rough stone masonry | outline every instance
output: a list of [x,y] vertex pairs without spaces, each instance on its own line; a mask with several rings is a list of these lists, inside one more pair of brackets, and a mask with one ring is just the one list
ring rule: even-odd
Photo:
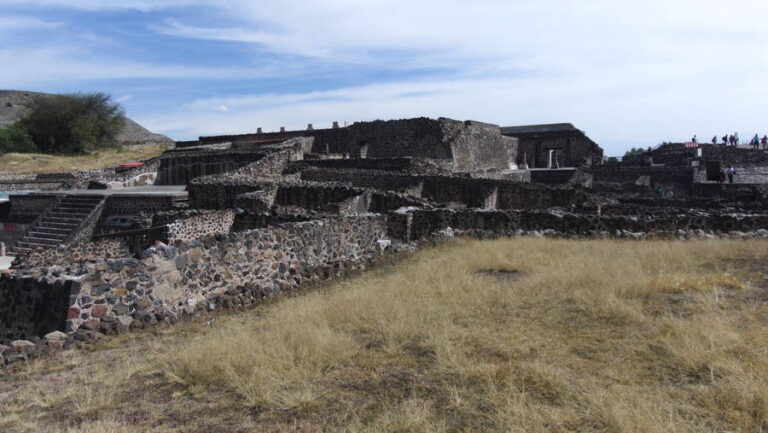
[[[15,228],[10,243],[16,257],[11,268],[0,275],[0,353],[5,364],[45,352],[219,308],[242,308],[275,296],[368,268],[389,251],[411,250],[424,242],[460,235],[484,237],[527,235],[642,238],[647,237],[739,237],[768,236],[767,188],[761,176],[768,160],[761,151],[706,149],[699,153],[670,148],[625,164],[601,165],[603,149],[570,124],[503,127],[481,122],[418,118],[355,123],[350,126],[210,137],[183,143],[141,166],[119,174],[113,169],[66,173],[55,176],[2,176],[2,184],[26,186],[38,192],[12,196],[0,215],[0,223]],[[735,162],[749,168],[735,185],[708,181],[707,167]]]

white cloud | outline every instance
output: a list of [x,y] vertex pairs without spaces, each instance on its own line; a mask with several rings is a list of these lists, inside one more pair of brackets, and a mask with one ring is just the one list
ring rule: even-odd
[[130,9],[146,11],[181,7],[204,3],[199,0],[0,0],[0,5],[34,7],[49,7],[75,9],[94,11],[101,10],[125,10]]
[[47,48],[32,51],[22,48],[0,49],[0,63],[13,66],[0,69],[0,81],[5,87],[21,89],[74,81],[83,82],[91,80],[140,79],[188,79],[221,80],[255,79],[278,76],[285,73],[268,66],[258,68],[252,67],[242,67],[216,66],[206,67],[178,64],[150,63],[103,56],[94,56],[75,47],[65,46],[52,46]]
[[227,113],[230,110],[228,106],[223,104],[215,107],[214,110],[215,111],[223,113]]
[[32,30],[49,29],[61,26],[61,23],[57,22],[51,22],[38,19],[33,17],[16,15],[8,15],[6,16],[0,16],[0,32],[11,31]]
[[294,54],[339,59],[368,59],[379,56],[384,52],[403,51],[429,57],[431,61],[450,60],[456,63],[480,59],[497,63],[546,66],[607,64],[635,59],[640,60],[657,56],[656,49],[675,50],[681,58],[693,54],[687,49],[702,45],[702,35],[709,35],[706,41],[730,40],[732,35],[749,29],[756,38],[746,45],[759,46],[767,41],[763,17],[768,16],[768,3],[739,0],[726,3],[712,0],[647,0],[642,2],[614,0],[542,0],[535,2],[492,0],[477,0],[469,4],[462,0],[399,0],[358,2],[350,0],[287,0],[254,2],[242,0],[219,3],[218,8],[231,19],[227,26],[196,26],[172,20],[164,32],[186,37],[260,44],[272,50]]
[[[535,123],[573,122],[604,146],[609,154],[621,154],[628,146],[646,146],[667,139],[687,139],[696,132],[701,137],[722,134],[719,127],[746,130],[763,121],[763,111],[741,112],[728,105],[733,101],[746,105],[758,105],[768,89],[768,84],[744,83],[733,84],[728,90],[700,92],[696,90],[702,81],[689,88],[659,84],[652,79],[626,80],[621,77],[600,75],[571,82],[561,82],[552,77],[506,78],[471,80],[405,82],[336,89],[329,91],[286,94],[248,95],[236,97],[200,99],[174,111],[141,117],[142,124],[180,139],[206,135],[253,132],[258,126],[268,130],[277,130],[282,126],[292,129],[302,129],[312,122],[316,128],[327,127],[334,121],[360,121],[423,116],[481,120],[504,126]],[[220,105],[238,108],[228,113],[210,114]]]
[[[55,47],[29,52],[23,47],[0,49],[0,61],[14,66],[0,70],[0,82],[7,86],[21,87],[72,80],[148,79],[193,79],[213,83],[225,80],[250,80],[266,77],[301,79],[313,65],[327,73],[356,71],[355,66],[365,66],[369,85],[318,92],[295,92],[204,99],[178,104],[182,107],[170,113],[142,113],[138,117],[159,130],[183,136],[250,131],[259,126],[276,129],[282,126],[302,128],[308,123],[327,124],[334,121],[445,115],[508,124],[572,121],[611,149],[614,143],[625,145],[653,144],[661,140],[720,134],[719,128],[744,131],[764,125],[768,34],[768,2],[752,0],[642,0],[539,0],[534,2],[518,0],[400,0],[378,1],[330,0],[235,0],[215,3],[198,0],[0,0],[0,4],[73,8],[84,10],[129,9],[158,12],[148,29],[181,38],[229,42],[255,47],[254,53],[270,52],[274,63],[264,67],[263,58],[254,55],[257,67],[239,66],[248,63],[240,58],[205,66],[114,59],[107,54]],[[378,71],[389,73],[420,69],[449,71],[416,80],[397,79],[396,83],[382,84],[375,77]]]

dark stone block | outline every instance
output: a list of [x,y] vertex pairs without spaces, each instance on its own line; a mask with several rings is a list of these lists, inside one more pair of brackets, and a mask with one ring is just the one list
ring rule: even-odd
[[108,284],[101,284],[91,288],[91,294],[94,296],[99,296],[103,295],[106,291],[110,290],[111,286]]

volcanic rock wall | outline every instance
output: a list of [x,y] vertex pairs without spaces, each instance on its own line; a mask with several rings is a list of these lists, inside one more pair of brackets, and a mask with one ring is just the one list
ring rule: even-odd
[[625,232],[664,235],[676,235],[681,232],[700,231],[710,233],[748,232],[765,231],[768,235],[768,214],[749,214],[714,212],[668,213],[659,212],[644,217],[620,215],[579,214],[559,211],[527,210],[491,210],[481,211],[469,209],[411,209],[391,215],[389,222],[389,229],[391,237],[405,241],[418,240],[427,237],[436,232],[450,228],[470,234],[493,235],[507,235],[529,232],[569,235],[612,236],[617,233]]
[[0,273],[0,344],[19,339],[26,339],[32,336],[42,336],[51,331],[64,329],[67,318],[67,309],[69,304],[72,281],[67,280],[23,278],[10,278]]
[[168,224],[168,242],[174,244],[177,242],[187,243],[206,236],[215,235],[221,235],[229,233],[232,227],[236,212],[232,209],[226,209],[224,210],[204,210],[184,211],[180,213],[167,213],[165,216],[169,218]]
[[[23,268],[0,280],[0,299],[12,306],[0,318],[0,335],[6,335],[5,339],[28,338],[55,329],[73,332],[81,328],[110,333],[167,320],[198,310],[250,304],[262,299],[366,267],[380,255],[381,248],[378,241],[386,238],[385,217],[377,216],[314,221],[224,235],[209,236],[176,247],[159,245],[146,250],[140,259],[128,257],[105,259],[92,257],[95,246],[74,246],[73,256],[91,258],[68,264],[62,257],[57,265]],[[39,299],[50,299],[51,304],[40,304]],[[39,281],[44,275],[47,281],[42,285]]]
[[177,152],[165,154],[160,157],[160,165],[154,185],[184,185],[193,179],[202,176],[230,172],[263,158],[264,154],[242,151],[228,151],[190,152]]
[[508,169],[516,157],[516,140],[508,137],[502,137],[499,126],[472,121],[463,122],[444,118],[438,119],[417,118],[386,121],[360,122],[345,128],[281,132],[277,133],[250,134],[235,136],[201,137],[200,144],[230,142],[237,147],[261,141],[302,137],[314,137],[311,152],[318,155],[342,155],[353,159],[410,157],[452,161],[452,171],[465,172]]

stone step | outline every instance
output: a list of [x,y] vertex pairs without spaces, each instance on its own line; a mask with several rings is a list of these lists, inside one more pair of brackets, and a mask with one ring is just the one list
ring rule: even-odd
[[19,243],[25,242],[39,244],[48,245],[53,246],[58,245],[61,243],[59,240],[45,237],[25,236],[23,240]]
[[72,222],[56,220],[51,220],[43,219],[39,227],[61,228],[70,231],[77,227],[78,223],[76,222]]
[[86,205],[74,205],[70,204],[60,205],[54,209],[54,211],[71,212],[89,212],[93,210],[96,206]]
[[33,230],[45,233],[56,234],[66,234],[71,233],[71,229],[67,228],[55,227],[47,225],[40,225],[33,228]]
[[90,212],[84,212],[77,210],[79,211],[73,212],[64,211],[56,210],[57,209],[53,210],[47,214],[48,216],[57,217],[80,217],[89,215]]
[[65,202],[96,202],[100,201],[104,198],[100,196],[66,196],[60,201]]
[[98,200],[93,202],[87,201],[61,201],[63,202],[59,202],[58,206],[79,207],[87,207],[92,208],[99,204]]
[[49,214],[44,217],[42,221],[44,222],[61,223],[74,223],[75,226],[84,219],[77,216],[69,216],[51,215]]
[[104,197],[102,196],[93,196],[95,195],[88,196],[84,195],[82,196],[67,196],[62,199],[62,202],[70,201],[85,202],[98,202],[104,199]]
[[29,231],[26,236],[37,238],[42,238],[55,239],[62,240],[67,238],[69,234],[67,233],[55,233],[45,232],[34,230],[36,231]]
[[15,250],[18,251],[22,249],[26,249],[28,251],[37,247],[50,248],[52,247],[52,245],[46,244],[42,244],[31,242],[23,241],[19,241],[17,247],[15,247]]

